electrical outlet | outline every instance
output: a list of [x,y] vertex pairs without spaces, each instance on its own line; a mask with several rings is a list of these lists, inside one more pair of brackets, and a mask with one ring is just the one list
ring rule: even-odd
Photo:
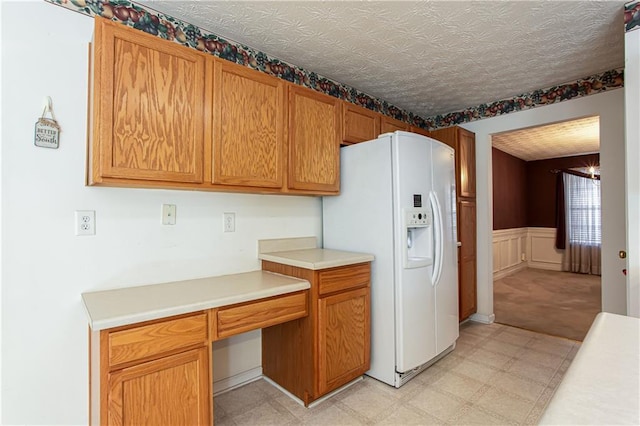
[[95,211],[75,211],[75,236],[95,235]]
[[225,212],[227,213],[223,213],[223,230],[225,233],[228,232],[235,232],[235,213],[231,212]]

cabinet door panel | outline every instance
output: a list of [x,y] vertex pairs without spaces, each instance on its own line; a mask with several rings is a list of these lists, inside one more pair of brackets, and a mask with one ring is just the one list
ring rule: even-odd
[[94,180],[99,180],[103,177],[180,182],[202,182],[203,176],[202,156],[204,143],[205,75],[205,58],[202,54],[112,22],[96,19],[96,33],[94,87],[94,143],[100,144],[98,165],[94,164]]
[[459,312],[461,321],[476,312],[476,250],[476,202],[465,200],[458,203],[459,226],[459,239],[462,243],[459,252],[460,256],[459,261]]
[[215,61],[214,108],[213,169],[213,183],[224,184],[279,188],[283,186],[283,177],[285,149],[285,89],[283,80],[225,61]]
[[381,132],[382,134],[396,131],[400,130],[401,131],[409,131],[409,124],[399,120],[386,116],[382,116],[381,121]]
[[380,114],[365,108],[345,102],[343,102],[343,144],[357,143],[374,139],[380,134]]
[[318,346],[319,350],[318,363],[318,394],[324,394],[352,380],[369,369],[370,363],[370,318],[369,303],[370,288],[362,288],[318,299],[318,327],[319,339]]
[[460,180],[460,187],[459,196],[471,198],[475,198],[476,194],[476,173],[475,142],[475,134],[460,128],[458,130],[458,156]]
[[207,348],[198,349],[120,370],[109,375],[108,425],[209,425],[210,409],[208,390],[209,372],[208,374]]
[[341,137],[341,105],[338,99],[303,88],[290,86],[289,103],[289,151],[288,184],[290,188],[304,190],[334,192],[339,191],[339,172],[340,162],[339,153]]

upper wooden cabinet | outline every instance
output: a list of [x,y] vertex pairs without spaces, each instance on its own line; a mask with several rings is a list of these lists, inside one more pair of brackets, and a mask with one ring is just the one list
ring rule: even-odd
[[460,197],[476,198],[476,168],[475,145],[475,136],[473,133],[459,127],[458,136],[458,153],[460,168]]
[[409,131],[409,124],[399,120],[386,116],[381,116],[381,134],[397,131],[397,130],[404,131]]
[[457,195],[460,197],[471,198],[475,198],[476,194],[475,147],[475,134],[460,127],[455,126],[447,128],[435,130],[431,132],[431,137],[445,143],[455,149],[456,157],[456,178]]
[[216,59],[214,75],[213,141],[212,182],[218,184],[281,188],[283,184],[284,164],[286,153],[285,127],[286,123],[286,94],[284,81],[227,61]]
[[91,183],[99,183],[109,178],[198,183],[203,181],[203,155],[205,132],[205,111],[208,101],[205,91],[206,70],[205,57],[201,54],[173,43],[164,42],[158,38],[104,19],[96,18],[93,63],[93,96],[91,171],[89,179]]
[[339,152],[342,133],[341,128],[341,101],[336,98],[305,88],[291,85],[289,89],[289,146],[288,187],[293,189],[313,191],[317,193],[339,193],[339,173],[340,163]]
[[381,115],[368,109],[346,102],[342,102],[342,114],[343,120],[342,125],[343,131],[342,142],[346,145],[371,140],[377,138],[380,133],[380,127]]
[[427,130],[414,126],[410,126],[409,129],[410,132],[420,134],[424,136],[431,137],[431,132],[430,132]]
[[96,16],[94,42],[92,46],[92,77],[88,183],[94,185],[129,186],[262,193],[285,193],[319,195],[339,193],[339,148],[342,136],[342,105],[340,100],[233,63],[203,53]]

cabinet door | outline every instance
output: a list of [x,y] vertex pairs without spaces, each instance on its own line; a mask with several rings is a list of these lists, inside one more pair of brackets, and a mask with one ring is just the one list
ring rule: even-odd
[[413,133],[415,133],[429,137],[431,137],[431,133],[429,131],[422,128],[417,127],[413,126],[410,126],[409,131]]
[[404,131],[409,131],[409,124],[399,120],[386,116],[381,116],[381,134],[392,132],[399,130]]
[[365,288],[349,291],[318,299],[318,375],[317,379],[318,395],[322,395],[347,383],[367,371],[370,367],[370,288]]
[[286,154],[285,125],[285,88],[283,80],[222,60],[215,60],[214,98],[212,183],[221,184],[279,188],[283,186],[284,158]]
[[377,138],[380,133],[380,114],[365,108],[354,105],[347,102],[343,102],[343,136],[342,140],[343,144],[351,144],[371,140]]
[[290,85],[289,100],[289,149],[288,186],[293,189],[307,190],[312,191],[334,193],[339,191],[339,172],[340,162],[339,153],[341,138],[341,105],[338,99],[304,88]]
[[210,409],[208,386],[209,375],[208,371],[207,348],[201,348],[123,369],[109,374],[108,425],[209,425]]
[[458,128],[458,146],[457,150],[459,166],[460,185],[459,196],[462,197],[475,198],[476,194],[476,173],[475,142],[475,134],[462,128]]
[[461,321],[476,312],[476,302],[477,298],[476,291],[476,202],[474,201],[463,200],[458,203],[459,239],[462,244],[460,248],[459,255],[459,313]]
[[205,56],[200,53],[116,23],[96,18],[94,53],[94,63],[93,112],[92,183],[101,182],[103,177],[109,178],[198,183],[203,182],[203,164],[205,93]]

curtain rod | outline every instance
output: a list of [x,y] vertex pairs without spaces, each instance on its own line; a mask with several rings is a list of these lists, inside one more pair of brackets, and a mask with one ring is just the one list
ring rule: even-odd
[[600,180],[600,176],[595,174],[593,178],[590,174],[589,174],[569,169],[550,169],[549,171],[554,174],[561,173],[565,173],[587,178],[595,180]]

